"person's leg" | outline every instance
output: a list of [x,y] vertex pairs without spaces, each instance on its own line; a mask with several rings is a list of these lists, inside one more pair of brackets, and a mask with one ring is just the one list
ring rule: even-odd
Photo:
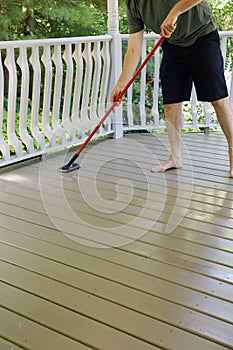
[[233,177],[233,107],[230,102],[228,98],[224,98],[216,101],[213,101],[212,104],[214,108],[220,125],[226,137],[228,144],[229,159],[230,165],[230,170],[229,175],[232,179]]
[[163,55],[160,70],[161,83],[163,99],[165,110],[166,127],[170,145],[170,157],[163,163],[159,166],[156,166],[151,169],[151,172],[163,172],[169,169],[182,167],[182,156],[181,135],[181,131],[183,122],[182,117],[182,111],[183,101],[186,101],[190,99],[192,86],[192,80],[189,72],[189,68],[187,65],[185,60],[187,48],[184,48],[171,44],[165,39],[162,45],[163,51]]
[[229,177],[233,177],[233,108],[228,97],[228,91],[224,73],[224,62],[220,46],[219,34],[218,34],[217,30],[203,37],[199,38],[193,48],[194,48],[193,54],[191,58],[191,73],[196,89],[198,100],[203,101],[211,102],[215,110],[220,125],[227,139],[229,149],[230,169]]
[[175,103],[171,104],[165,104],[165,114],[167,131],[170,144],[170,157],[163,163],[159,166],[153,167],[150,172],[163,172],[169,169],[174,168],[178,168],[182,167],[182,148],[181,139],[182,117],[182,103]]

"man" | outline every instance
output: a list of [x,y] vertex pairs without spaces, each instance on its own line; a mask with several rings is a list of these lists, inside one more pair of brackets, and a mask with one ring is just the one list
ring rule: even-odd
[[220,49],[219,37],[211,9],[206,0],[126,0],[128,20],[130,35],[127,51],[125,55],[122,73],[111,95],[111,102],[116,101],[120,92],[130,79],[137,66],[140,58],[142,45],[144,26],[165,37],[163,44],[163,57],[160,70],[167,131],[170,143],[171,151],[169,159],[158,167],[152,167],[151,172],[163,172],[171,168],[182,168],[181,130],[182,126],[182,102],[190,99],[192,82],[194,82],[197,93],[198,100],[211,102],[215,110],[220,125],[226,137],[228,144],[230,167],[229,176],[233,178],[233,107],[229,100],[224,74],[223,61]]

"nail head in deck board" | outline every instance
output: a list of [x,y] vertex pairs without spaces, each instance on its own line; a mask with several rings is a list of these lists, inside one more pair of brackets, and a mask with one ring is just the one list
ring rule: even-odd
[[24,349],[7,340],[0,338],[0,349],[3,350],[22,350]]

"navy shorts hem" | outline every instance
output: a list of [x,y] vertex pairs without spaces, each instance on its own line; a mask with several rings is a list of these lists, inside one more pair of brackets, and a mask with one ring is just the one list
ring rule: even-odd
[[[198,101],[201,102],[211,102],[209,103],[216,101],[229,97],[228,91],[227,93],[220,96],[214,96],[206,98],[205,97],[203,98],[197,96]],[[168,104],[172,104],[186,102],[190,101],[190,100],[191,94],[189,98],[186,98],[186,97],[174,100],[175,99],[166,100],[163,96],[163,103],[164,105]]]

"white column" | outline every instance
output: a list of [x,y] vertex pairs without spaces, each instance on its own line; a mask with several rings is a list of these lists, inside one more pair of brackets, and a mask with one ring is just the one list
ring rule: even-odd
[[108,6],[108,30],[109,34],[113,34],[117,32],[118,34],[119,30],[119,26],[118,9],[118,0],[108,0],[107,4]]
[[[109,90],[109,94],[110,94],[116,83],[121,73],[122,67],[122,54],[121,56],[122,49],[122,45],[121,36],[119,32],[119,28],[118,5],[118,0],[107,0],[108,10],[108,32],[113,38],[111,44],[110,52],[111,58],[111,70]],[[115,109],[115,113],[112,114],[112,120],[114,131],[115,131],[114,135],[115,139],[123,136],[123,129],[122,108],[121,104]]]

